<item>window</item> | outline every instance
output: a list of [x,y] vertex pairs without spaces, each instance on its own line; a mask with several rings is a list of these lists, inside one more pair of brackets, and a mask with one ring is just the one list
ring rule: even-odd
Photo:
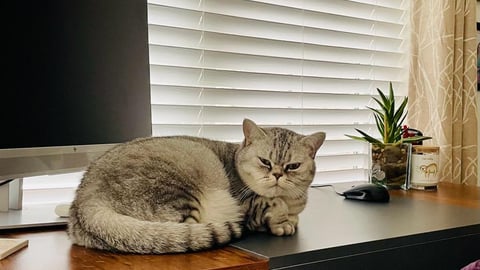
[[[364,180],[368,177],[369,158],[367,144],[348,139],[344,134],[355,134],[354,128],[375,132],[374,119],[365,106],[372,105],[371,96],[376,94],[376,88],[386,89],[389,81],[393,82],[397,94],[404,96],[407,91],[408,1],[394,0],[323,1],[319,0],[290,1],[282,0],[248,1],[244,0],[149,0],[148,8],[150,49],[153,132],[155,136],[183,134],[232,141],[242,141],[241,121],[248,117],[263,126],[282,126],[305,134],[321,131],[327,132],[327,140],[316,156],[317,168],[316,183]],[[40,184],[39,178],[26,179],[24,185],[28,189],[24,196],[26,203],[42,201],[54,191],[71,196],[81,175],[73,175],[51,178],[50,182]],[[64,181],[67,177],[74,180]]]
[[354,127],[374,132],[376,128],[370,112],[364,106],[371,105],[371,96],[376,94],[376,88],[387,88],[389,80],[393,82],[397,93],[406,93],[406,37],[407,9],[405,1],[320,1],[316,0],[294,1],[267,0],[263,1],[221,0],[186,1],[151,0],[148,7],[150,51],[153,131],[156,136],[182,134],[232,141],[242,141],[241,124],[243,118],[249,118],[263,126],[282,126],[305,134],[320,131],[327,132],[327,140],[316,156],[317,170],[315,182],[328,182],[366,180],[368,175],[368,148],[366,144],[348,139],[344,134],[355,134]]

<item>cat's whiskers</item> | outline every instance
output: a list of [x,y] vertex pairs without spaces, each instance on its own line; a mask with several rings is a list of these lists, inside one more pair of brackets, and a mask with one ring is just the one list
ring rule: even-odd
[[249,197],[254,193],[248,186],[243,186],[238,192],[239,196],[239,200],[242,201],[246,200]]
[[303,189],[291,179],[287,178],[283,183],[284,188],[283,186],[282,188],[287,191],[287,195],[290,197],[297,199],[305,196],[305,190]]
[[296,199],[304,197],[306,192],[298,187],[296,187],[290,190],[290,191],[292,194],[292,198]]
[[242,198],[245,199],[254,194],[254,193],[250,188],[246,187],[242,190]]
[[258,182],[265,181],[269,181],[270,179],[271,178],[267,175],[265,175],[255,180]]

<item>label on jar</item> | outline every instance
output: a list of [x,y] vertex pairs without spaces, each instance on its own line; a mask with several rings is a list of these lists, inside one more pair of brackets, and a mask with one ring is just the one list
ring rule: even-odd
[[429,154],[412,154],[411,165],[411,176],[410,180],[412,185],[423,186],[436,186],[439,180],[438,176],[439,170],[439,157],[438,153],[431,153]]

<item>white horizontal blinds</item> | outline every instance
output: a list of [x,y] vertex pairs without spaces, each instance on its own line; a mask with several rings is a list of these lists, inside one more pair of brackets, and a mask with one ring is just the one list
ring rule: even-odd
[[83,175],[83,172],[72,173],[53,175],[46,175],[23,178],[23,204],[27,206],[37,204],[48,204],[67,203],[73,200],[75,191]]
[[372,105],[370,97],[376,93],[375,87],[386,88],[389,81],[393,81],[398,93],[404,90],[405,59],[404,54],[406,42],[402,36],[405,31],[405,4],[401,1],[323,1],[276,1],[206,0],[200,1],[150,0],[148,9],[153,133],[157,136],[183,134],[232,141],[242,141],[241,123],[244,118],[250,118],[263,126],[282,126],[305,134],[320,131],[327,131],[327,140],[316,157],[317,169],[316,182],[366,180],[368,167],[368,148],[365,144],[348,139],[344,134],[355,134],[354,127],[374,131],[373,118],[365,106]]

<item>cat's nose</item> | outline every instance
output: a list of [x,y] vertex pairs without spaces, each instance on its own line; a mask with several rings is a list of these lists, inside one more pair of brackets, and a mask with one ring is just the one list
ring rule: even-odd
[[281,173],[273,173],[273,176],[277,179],[275,180],[279,180],[280,177],[284,175]]

